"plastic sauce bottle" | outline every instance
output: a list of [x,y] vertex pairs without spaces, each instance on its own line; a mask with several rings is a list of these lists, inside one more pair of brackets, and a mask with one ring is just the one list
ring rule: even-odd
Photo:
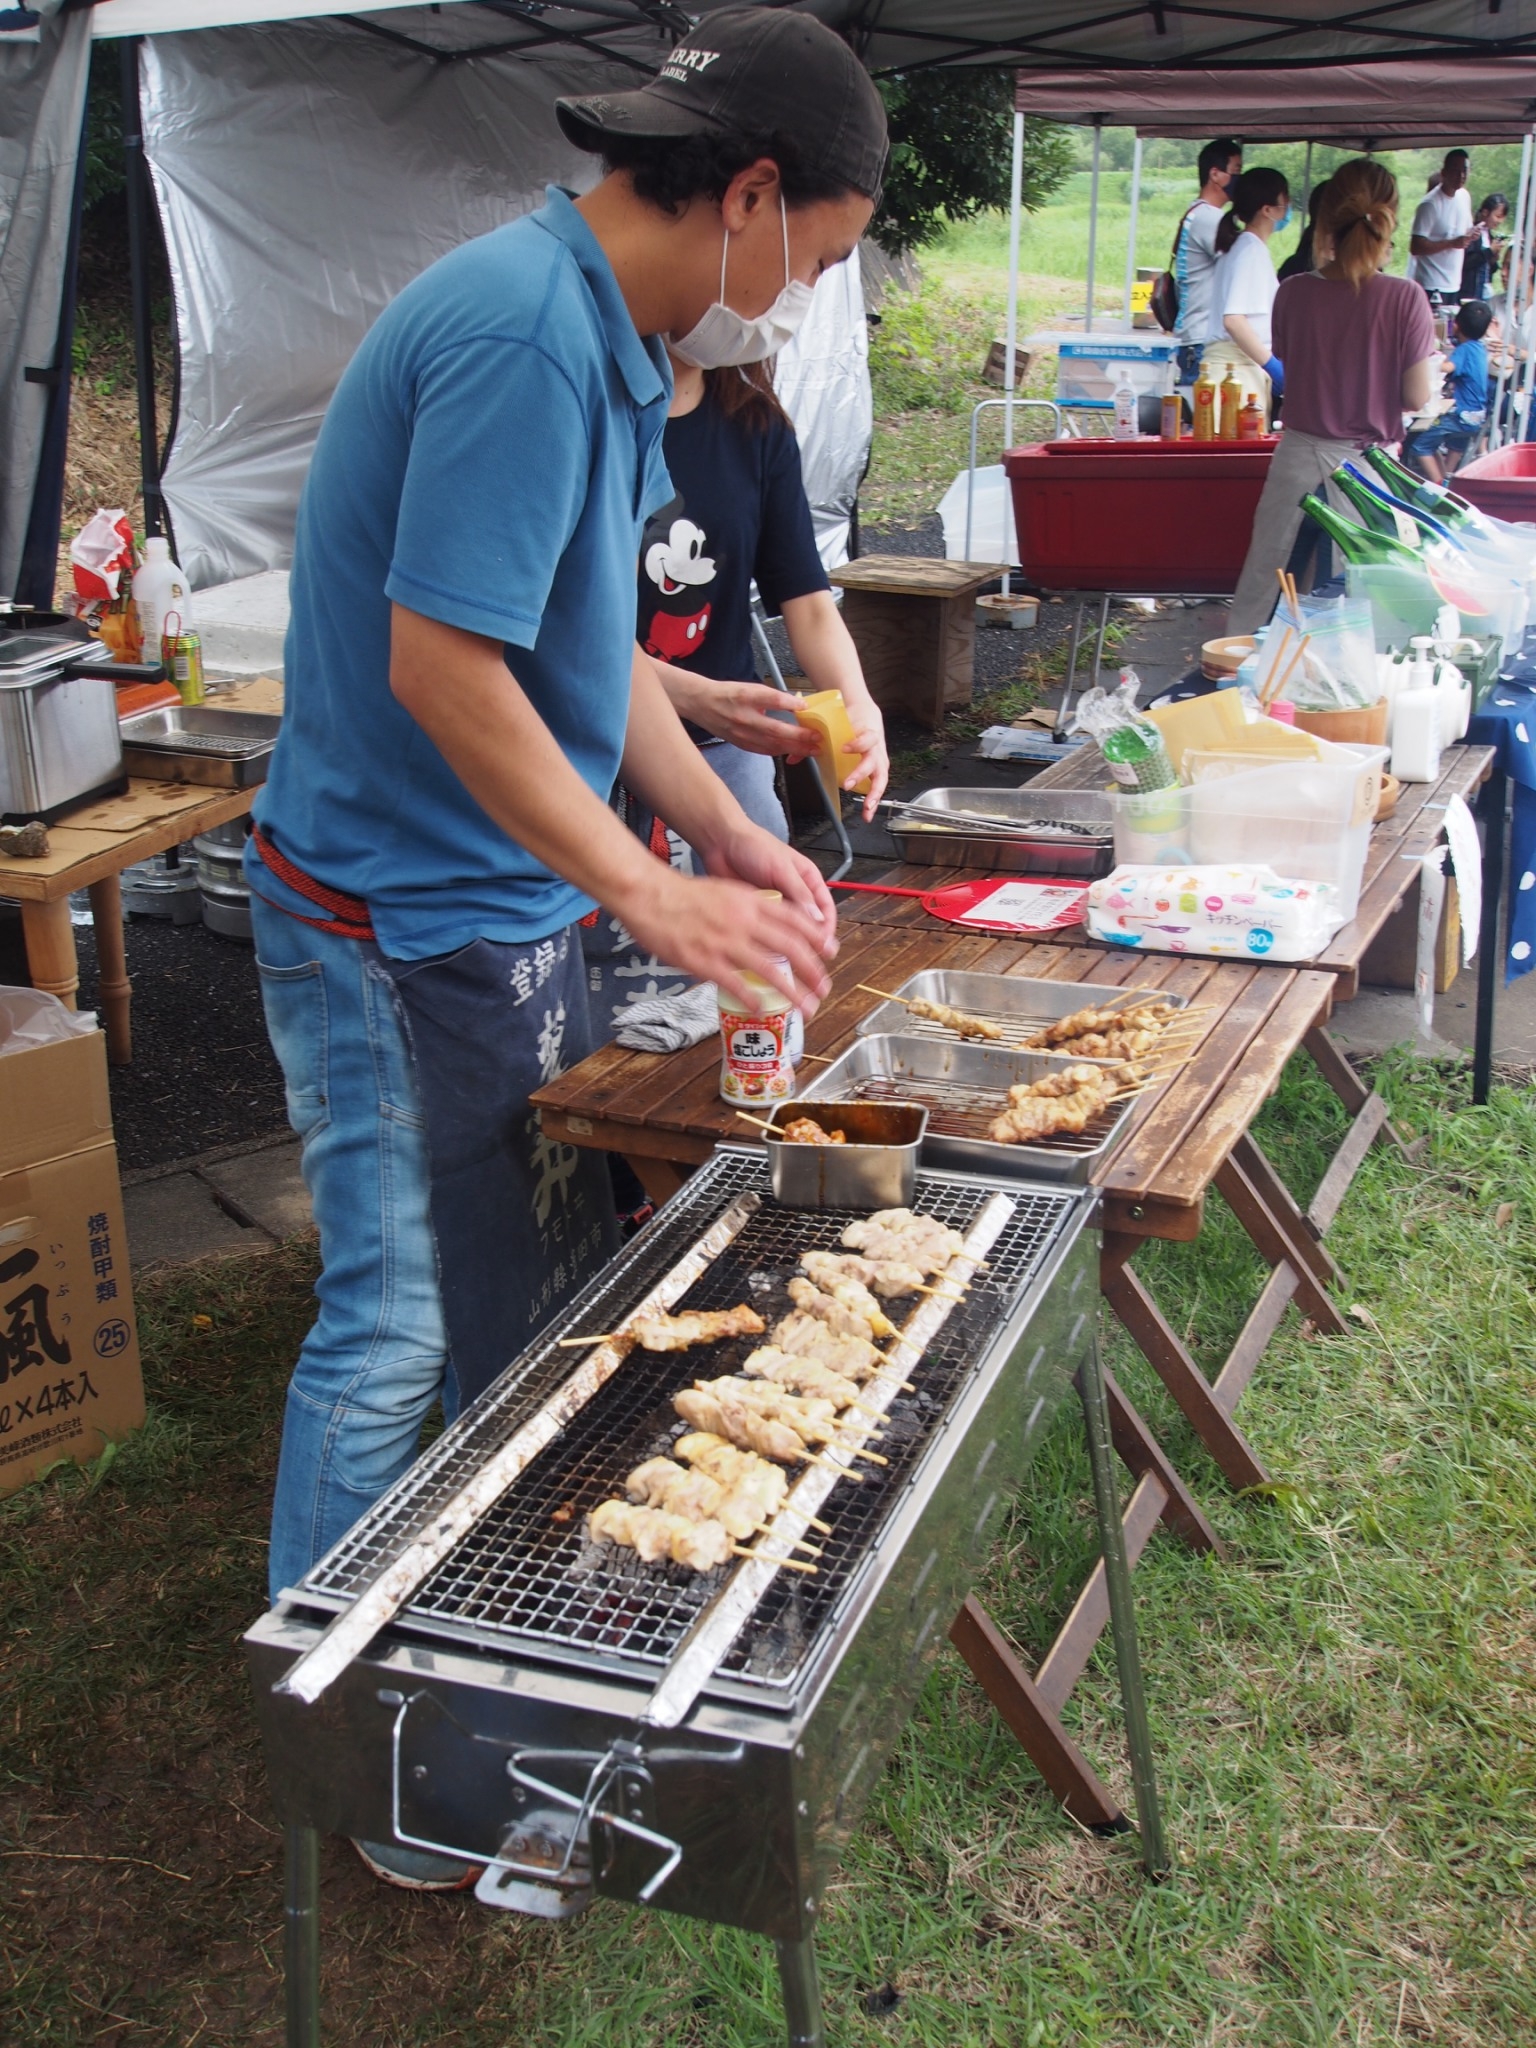
[[1237,431],[1238,441],[1255,441],[1262,438],[1264,430],[1264,412],[1256,395],[1250,392],[1239,413]]
[[1113,438],[1120,440],[1133,440],[1139,437],[1139,408],[1137,394],[1131,382],[1128,370],[1122,370],[1121,379],[1113,394],[1114,415]]
[[1217,387],[1212,375],[1202,367],[1199,377],[1193,388],[1193,440],[1208,443],[1216,438],[1216,399]]
[[162,536],[152,536],[145,540],[143,563],[133,576],[132,595],[138,618],[142,648],[159,650],[163,634],[166,614],[173,611],[179,615],[182,630],[191,631],[192,613],[190,591],[184,574],[172,558],[168,541]]
[[1219,394],[1219,438],[1224,441],[1236,441],[1238,437],[1238,423],[1244,395],[1233,368],[1229,366]]

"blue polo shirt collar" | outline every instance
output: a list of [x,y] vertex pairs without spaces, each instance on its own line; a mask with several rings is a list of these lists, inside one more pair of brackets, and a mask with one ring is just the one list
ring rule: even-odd
[[660,337],[641,338],[634,325],[605,252],[576,207],[563,190],[553,185],[546,188],[546,205],[536,217],[539,225],[567,245],[593,294],[612,354],[635,405],[643,408],[671,395],[670,364]]

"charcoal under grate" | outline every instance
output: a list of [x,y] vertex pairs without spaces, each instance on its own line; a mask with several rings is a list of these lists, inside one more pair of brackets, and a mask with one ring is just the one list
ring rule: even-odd
[[[424,1584],[407,1609],[409,1625],[452,1635],[517,1640],[556,1660],[651,1672],[665,1665],[725,1575],[642,1564],[627,1552],[591,1545],[585,1518],[644,1458],[664,1452],[683,1429],[670,1396],[696,1379],[734,1371],[759,1338],[748,1337],[676,1354],[636,1351]],[[550,1341],[563,1333],[613,1329],[738,1195],[759,1192],[764,1204],[677,1306],[705,1310],[748,1301],[770,1325],[791,1306],[785,1289],[803,1250],[834,1247],[854,1211],[785,1209],[772,1202],[760,1156],[719,1154],[620,1261],[599,1279],[508,1381],[443,1438],[307,1578],[303,1590],[333,1605],[351,1598],[571,1370],[572,1355]],[[964,1301],[952,1312],[912,1376],[919,1392],[897,1398],[878,1446],[889,1465],[867,1467],[864,1482],[838,1484],[823,1513],[833,1527],[814,1577],[782,1572],[721,1670],[754,1685],[788,1686],[968,1371],[1020,1298],[1076,1198],[1071,1192],[1011,1186],[1015,1211]],[[964,1176],[920,1174],[913,1206],[965,1231],[995,1188]],[[893,1320],[903,1321],[912,1303],[897,1303]]]

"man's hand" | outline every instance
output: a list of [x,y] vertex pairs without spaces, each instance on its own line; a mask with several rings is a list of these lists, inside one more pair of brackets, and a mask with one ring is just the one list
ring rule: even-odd
[[668,695],[676,711],[714,736],[751,753],[784,756],[792,763],[805,759],[815,750],[815,734],[786,715],[792,700],[774,687],[747,681],[722,681],[698,676],[670,665],[657,665]]
[[[745,1005],[753,1000],[746,974],[769,982],[810,1017],[831,988],[826,963],[836,951],[835,912],[820,876],[807,860],[750,824],[733,841],[714,852],[710,877],[686,877],[651,858],[653,871],[619,911],[628,929],[643,947],[678,970],[715,983]],[[781,901],[766,893],[779,890]]]

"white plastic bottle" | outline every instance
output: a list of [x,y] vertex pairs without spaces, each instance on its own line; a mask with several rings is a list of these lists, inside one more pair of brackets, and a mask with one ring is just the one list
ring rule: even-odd
[[1422,784],[1435,781],[1439,773],[1443,738],[1442,713],[1453,705],[1452,693],[1431,687],[1407,687],[1399,692],[1394,707],[1391,772],[1399,781]]
[[1130,380],[1128,369],[1123,368],[1120,381],[1113,394],[1114,414],[1113,438],[1120,440],[1133,440],[1139,437],[1139,410],[1137,394]]
[[166,614],[173,612],[179,616],[181,631],[192,629],[191,598],[186,578],[171,556],[169,543],[163,536],[150,536],[144,544],[144,561],[133,577],[132,594],[139,622],[145,661],[158,661]]

